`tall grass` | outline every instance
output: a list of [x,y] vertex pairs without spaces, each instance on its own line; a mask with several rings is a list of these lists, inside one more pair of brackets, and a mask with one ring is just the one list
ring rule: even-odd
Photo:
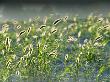
[[41,22],[37,19],[38,20],[28,21],[8,21],[4,23],[3,22],[2,29],[0,32],[0,77],[1,81],[6,82],[12,82],[12,80],[15,82],[23,82],[27,80],[29,80],[29,82],[64,82],[65,80],[73,82],[101,82],[99,81],[109,82],[110,78],[110,22],[109,18],[105,18],[96,16],[88,16],[86,20],[85,21],[81,21],[81,20],[75,17],[73,17],[73,19],[70,23],[69,20],[64,18],[56,19],[55,21],[48,17],[43,21],[45,22]]

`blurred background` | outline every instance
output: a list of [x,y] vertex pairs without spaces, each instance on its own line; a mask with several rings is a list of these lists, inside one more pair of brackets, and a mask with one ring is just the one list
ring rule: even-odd
[[40,16],[42,18],[45,16],[49,16],[51,13],[51,15],[53,14],[59,17],[60,16],[70,15],[69,16],[69,17],[78,15],[80,18],[84,18],[89,15],[89,14],[94,13],[94,15],[97,15],[102,14],[104,16],[108,16],[110,11],[110,0],[1,0],[0,3],[0,21],[16,19],[19,20],[28,20],[30,18],[37,17],[35,16]]

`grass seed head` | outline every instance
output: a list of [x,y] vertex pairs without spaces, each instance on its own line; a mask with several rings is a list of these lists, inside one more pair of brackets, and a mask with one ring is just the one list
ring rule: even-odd
[[3,23],[2,28],[8,28],[10,26],[8,24],[4,24]]
[[3,26],[2,24],[2,31],[3,33],[8,31],[9,29],[9,25],[8,24],[4,24]]
[[77,21],[77,17],[74,17],[73,20],[75,23]]
[[28,35],[30,33],[31,29],[31,27],[29,27],[27,31]]
[[17,73],[15,74],[20,75],[20,72],[18,71],[15,72]]
[[6,37],[5,43],[6,47],[6,49],[10,48],[11,39],[10,41],[9,37]]
[[54,33],[57,32],[57,29],[55,29],[50,33]]
[[47,15],[43,20],[44,24],[46,24],[48,19]]
[[31,37],[36,38],[39,37],[35,35]]
[[42,37],[46,35],[46,31],[44,31],[41,35]]
[[24,34],[26,31],[24,30],[20,32],[19,35],[19,36]]
[[41,25],[40,28],[41,29],[47,26],[45,25]]
[[61,32],[59,37],[60,39],[63,35]]
[[81,31],[79,31],[78,34],[78,39],[81,35]]
[[68,16],[65,16],[63,19],[64,22],[67,22],[68,18]]
[[16,28],[19,29],[21,28],[21,25],[17,25]]
[[99,17],[97,21],[100,22],[104,21],[104,18],[103,17]]
[[50,54],[50,56],[55,55],[57,55],[57,50],[52,50],[54,51],[50,52],[49,56]]
[[69,36],[67,40],[67,42],[71,43],[72,42],[77,41],[72,37],[74,36]]
[[43,49],[46,50],[47,46],[48,45],[44,45]]
[[72,28],[74,25],[75,24],[72,24],[68,25],[68,28]]
[[9,37],[6,37],[6,39],[5,44],[8,45],[9,45]]
[[53,33],[57,32],[57,30],[54,26],[53,28],[52,26],[51,33]]
[[19,22],[15,20],[13,22],[14,25],[17,25]]
[[65,60],[68,60],[68,54],[65,55]]
[[76,59],[77,64],[78,62],[79,64],[80,59],[78,56]]
[[58,19],[54,21],[53,24],[56,25],[60,22],[61,22],[62,19]]

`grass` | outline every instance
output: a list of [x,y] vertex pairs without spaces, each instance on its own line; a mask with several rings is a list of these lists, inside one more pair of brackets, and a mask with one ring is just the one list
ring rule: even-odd
[[43,22],[40,22],[39,19],[35,19],[30,21],[8,21],[3,23],[2,25],[2,29],[0,32],[0,77],[1,81],[0,82],[27,82],[28,79],[29,81],[30,82],[62,82],[66,81],[71,82],[101,82],[101,81],[105,82],[109,82],[110,80],[110,23],[110,19],[96,16],[89,16],[83,21],[82,21],[76,17],[73,17],[73,20],[69,23],[67,17],[57,19],[53,21],[51,17],[46,18]]

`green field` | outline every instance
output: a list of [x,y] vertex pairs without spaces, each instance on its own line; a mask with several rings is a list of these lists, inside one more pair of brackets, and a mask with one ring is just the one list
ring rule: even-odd
[[1,29],[0,34],[0,82],[110,82],[110,18],[105,18],[97,16],[89,16],[83,21],[75,17],[72,18],[74,19],[69,22],[68,17],[64,17],[54,20],[50,17],[45,18],[41,23],[39,18],[36,18],[32,20],[26,21],[6,21],[1,24],[2,31]]

